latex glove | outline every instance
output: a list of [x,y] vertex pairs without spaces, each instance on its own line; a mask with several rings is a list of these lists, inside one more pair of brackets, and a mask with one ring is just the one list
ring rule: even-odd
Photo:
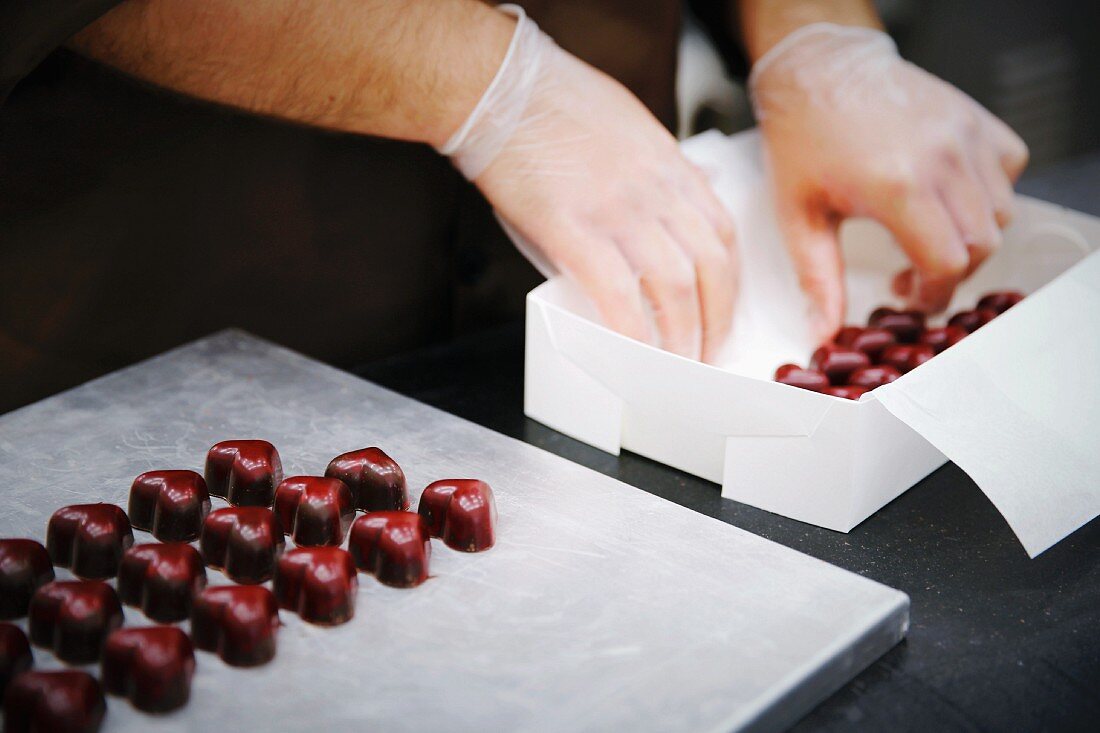
[[674,139],[633,95],[619,83],[559,48],[514,6],[500,7],[518,16],[517,29],[500,71],[464,124],[440,150],[486,195],[521,250],[547,275],[558,270],[574,280],[597,307],[606,325],[624,334],[653,343],[686,357],[713,360],[728,333],[732,318],[737,273],[732,222],[714,196],[703,174],[682,155]]
[[1002,243],[1000,229],[1012,218],[1013,186],[1029,157],[1024,142],[1005,125],[964,93],[900,58],[891,39],[880,31],[821,23],[799,28],[766,53],[754,66],[749,81],[754,107],[765,138],[785,240],[811,305],[811,324],[820,340],[833,336],[844,314],[844,293],[837,230],[840,220],[849,216],[870,216],[890,229],[913,265],[894,279],[894,292],[920,310],[935,311],[945,308],[956,286]]

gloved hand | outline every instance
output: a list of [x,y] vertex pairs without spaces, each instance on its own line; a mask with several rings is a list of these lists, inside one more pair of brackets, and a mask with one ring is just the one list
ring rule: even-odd
[[1028,161],[1027,146],[1002,122],[957,89],[900,58],[891,39],[881,31],[820,23],[802,27],[779,42],[754,65],[749,81],[754,107],[764,136],[786,242],[811,306],[811,324],[820,340],[831,337],[842,321],[844,306],[842,269],[836,231],[841,219],[850,216],[872,217],[891,230],[913,265],[895,278],[893,289],[913,307],[928,311],[943,310],[960,280],[970,275],[1001,242],[1001,228],[1012,218],[1013,184]]
[[674,139],[630,92],[614,80],[559,48],[514,6],[500,6],[519,18],[516,32],[499,72],[465,123],[440,150],[485,194],[521,250],[547,275],[556,270],[572,278],[591,299],[609,328],[688,357],[712,360],[728,334],[735,296],[737,271],[732,224],[701,172],[682,156]]

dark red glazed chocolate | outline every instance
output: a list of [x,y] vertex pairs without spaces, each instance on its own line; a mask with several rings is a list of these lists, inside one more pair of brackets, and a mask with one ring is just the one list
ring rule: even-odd
[[826,391],[826,393],[836,397],[852,400],[858,400],[861,395],[870,390],[864,387],[848,385],[830,386]]
[[856,370],[870,365],[871,361],[867,354],[857,350],[841,346],[827,344],[820,347],[813,353],[810,364],[810,368],[824,373],[831,383],[835,385],[844,384],[850,374]]
[[281,459],[276,449],[271,443],[261,440],[231,440],[219,442],[208,450],[204,474],[210,494],[224,498],[233,506],[254,506],[271,507],[275,490],[283,478]]
[[206,585],[206,573],[202,558],[197,550],[189,544],[179,543],[157,543],[137,545],[127,550],[123,557],[118,575],[117,591],[121,601],[127,605],[139,607],[146,616],[158,622],[167,623],[184,620],[190,616],[192,596]]
[[273,586],[273,591],[279,606],[295,612],[304,620],[314,624],[331,625],[341,624],[353,618],[358,584],[356,567],[351,555],[341,548],[323,546],[297,548],[286,553],[279,559]]
[[208,565],[223,570],[227,577],[239,583],[254,584],[265,582],[273,577],[276,558],[285,545],[281,523],[271,510],[263,507],[230,507],[216,510],[210,513],[205,520],[200,542],[202,557]]
[[934,349],[930,346],[922,344],[913,345],[908,359],[906,363],[906,372],[911,371],[921,365],[930,360],[936,353]]
[[899,344],[888,348],[884,351],[880,359],[881,364],[891,366],[903,374],[908,372],[932,358],[935,353],[932,347],[924,344]]
[[37,588],[54,579],[54,570],[46,549],[39,543],[30,539],[13,538],[0,540],[0,619],[10,619],[19,618],[26,615],[31,598]]
[[93,733],[99,730],[106,711],[106,705],[101,687],[96,679],[86,672],[74,670],[56,671],[27,671],[17,676],[11,683],[4,697],[4,733]]
[[195,597],[191,619],[191,633],[194,646],[199,649],[216,653],[223,661],[233,666],[246,667],[264,664],[276,655],[276,632],[279,626],[278,605],[273,594],[263,586],[220,586],[208,587]]
[[103,579],[113,577],[117,572],[122,553],[134,542],[130,523],[124,511],[119,507],[112,504],[85,504],[63,507],[54,513],[48,523],[46,548],[54,566],[69,568],[78,577],[89,579]]
[[947,327],[931,328],[924,331],[919,339],[919,343],[933,347],[934,353],[939,353],[943,351],[947,348],[956,344],[968,335],[966,330],[957,326],[945,326]]
[[900,377],[900,373],[896,368],[886,365],[875,365],[855,371],[849,379],[849,385],[871,389],[893,382]]
[[847,325],[840,328],[836,334],[833,340],[836,344],[844,346],[851,347],[852,341],[864,331],[864,327]]
[[962,311],[949,318],[948,325],[958,327],[970,333],[972,333],[993,320],[999,314],[991,309],[982,308],[968,311]]
[[97,660],[106,636],[123,623],[123,615],[118,596],[112,587],[100,581],[53,581],[38,589],[32,599],[29,611],[29,637],[34,644],[50,649],[61,660],[77,664],[91,663]]
[[30,669],[33,664],[33,656],[28,639],[22,630],[18,626],[8,623],[0,623],[0,696],[2,696],[11,680],[20,673]]
[[[776,370],[775,381],[850,399],[858,399],[863,392],[893,381],[901,375],[914,369],[964,338],[1022,300],[1024,296],[1017,291],[1006,290],[985,294],[975,309],[956,313],[945,327],[925,328],[925,316],[918,311],[900,311],[887,307],[876,308],[870,315],[867,328],[845,326],[836,333],[835,342],[821,346],[813,353],[809,369],[803,369],[794,364],[784,364]],[[852,351],[864,353],[874,365],[870,366],[855,366]]]
[[342,480],[352,491],[356,508],[364,511],[405,510],[409,507],[406,479],[402,469],[394,460],[376,446],[340,454],[330,462],[324,476]]
[[994,311],[999,314],[1003,313],[1024,299],[1022,292],[1011,290],[991,292],[985,295],[977,302],[977,309],[989,309]]
[[474,479],[447,479],[431,483],[421,495],[418,511],[427,521],[429,531],[433,537],[441,537],[448,546],[456,550],[472,552],[486,550],[493,546],[495,539],[496,507],[492,491],[486,482]]
[[899,343],[915,343],[925,325],[925,317],[923,313],[914,310],[900,311],[886,307],[881,307],[872,312],[868,322],[868,326],[885,329],[893,333]]
[[846,326],[839,331],[836,340],[837,345],[843,346],[860,351],[868,355],[872,361],[877,360],[882,351],[889,346],[897,343],[897,339],[892,332],[883,328],[871,327],[864,328],[855,326]]
[[193,541],[199,537],[203,521],[211,505],[206,483],[202,476],[193,471],[185,470],[162,470],[143,473],[134,480],[129,496],[128,513],[133,527],[151,532],[160,541]]
[[431,551],[429,526],[423,515],[411,512],[383,511],[370,513],[358,518],[352,527],[349,539],[349,550],[357,566],[364,571],[373,575],[382,583],[396,587],[412,587],[418,585],[428,578]]
[[104,689],[110,694],[127,697],[135,708],[147,712],[167,712],[181,707],[188,701],[195,662],[192,644],[186,633],[174,626],[152,626],[148,627],[119,629],[110,634],[104,646],[101,677]]
[[304,546],[337,545],[341,544],[355,516],[354,498],[348,486],[342,480],[326,477],[296,476],[285,479],[276,490],[274,510],[285,532],[289,534],[297,545]]
[[828,377],[822,373],[815,370],[805,369],[794,364],[784,364],[777,369],[775,375],[775,381],[783,384],[813,391],[821,392],[826,390],[830,384]]

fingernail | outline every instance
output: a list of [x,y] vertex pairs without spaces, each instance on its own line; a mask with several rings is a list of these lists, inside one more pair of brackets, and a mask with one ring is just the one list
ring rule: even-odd
[[899,272],[895,275],[892,281],[892,290],[894,294],[903,299],[908,297],[912,291],[913,283],[913,272],[910,268]]

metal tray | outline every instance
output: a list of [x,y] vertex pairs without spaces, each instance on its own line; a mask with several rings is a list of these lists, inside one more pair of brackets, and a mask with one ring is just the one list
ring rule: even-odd
[[[241,332],[227,330],[0,418],[0,536],[43,537],[51,512],[66,504],[104,500],[126,506],[130,482],[141,471],[159,468],[202,468],[206,448],[222,438],[265,438],[279,448],[287,474],[322,472],[332,455],[368,445],[380,445],[405,468],[414,502],[423,486],[440,477],[479,477],[493,485],[499,510],[499,544],[486,553],[462,554],[434,541],[432,578],[416,590],[392,590],[361,574],[356,618],[336,628],[313,627],[284,610],[276,660],[261,668],[240,670],[200,651],[190,704],[175,713],[155,717],[136,712],[125,699],[111,698],[104,731],[207,731],[230,726],[243,730],[527,731],[776,729],[792,723],[902,638],[909,622],[906,595],[641,491],[530,446],[456,418]],[[34,650],[38,667],[60,666],[46,650]],[[127,624],[149,624],[137,609],[126,608]],[[147,533],[135,532],[137,542],[152,541]],[[229,582],[212,570],[211,583]]]

